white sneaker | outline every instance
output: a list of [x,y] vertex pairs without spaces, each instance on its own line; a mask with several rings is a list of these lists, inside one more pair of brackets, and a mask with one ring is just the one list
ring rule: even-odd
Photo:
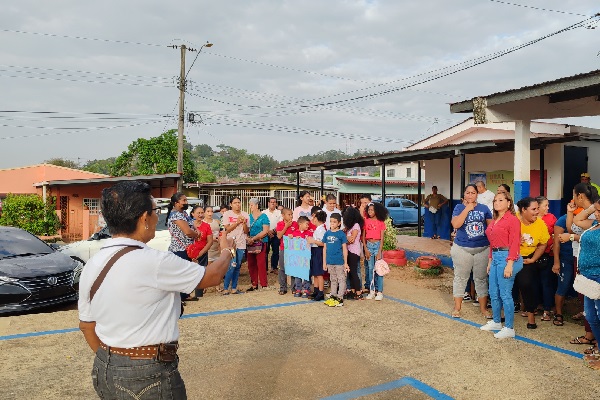
[[492,320],[490,320],[484,325],[480,327],[481,330],[486,331],[492,331],[497,330],[499,331],[504,329],[501,323],[497,323]]
[[375,297],[374,299],[377,301],[379,301],[383,300],[384,297],[382,292],[378,292]]
[[375,294],[372,290],[366,297],[367,300],[373,300],[375,298]]
[[515,330],[510,328],[504,327],[498,332],[494,334],[494,337],[498,339],[513,338],[515,337]]

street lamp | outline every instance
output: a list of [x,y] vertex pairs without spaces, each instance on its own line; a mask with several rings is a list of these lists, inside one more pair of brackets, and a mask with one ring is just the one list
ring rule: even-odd
[[194,49],[189,49],[184,45],[180,45],[181,53],[181,63],[179,87],[180,91],[179,106],[178,133],[177,171],[180,177],[178,181],[177,189],[180,193],[183,189],[183,154],[184,122],[185,118],[184,113],[184,103],[187,77],[200,53],[204,47],[211,47],[214,45],[208,42],[203,44],[197,52],[197,54],[186,74],[185,69],[185,54],[186,50],[193,51],[197,51]]

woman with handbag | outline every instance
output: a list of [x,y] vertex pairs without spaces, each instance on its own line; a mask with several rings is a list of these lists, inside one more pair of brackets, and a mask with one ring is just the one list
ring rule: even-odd
[[250,222],[249,234],[247,240],[247,258],[249,274],[251,279],[251,286],[247,291],[251,291],[258,290],[259,281],[262,288],[268,287],[268,283],[266,261],[266,244],[268,241],[268,234],[270,227],[270,222],[268,216],[261,212],[258,198],[253,198],[249,200],[249,206],[250,212],[249,216]]
[[87,262],[80,279],[78,308],[80,321],[79,326],[88,345],[95,354],[92,371],[93,386],[100,399],[131,398],[152,398],[187,399],[185,385],[178,370],[179,359],[177,355],[179,334],[178,321],[180,314],[180,293],[218,285],[227,268],[234,251],[224,237],[221,256],[206,268],[178,257],[172,253],[152,249],[145,244],[155,236],[159,208],[151,195],[151,188],[147,183],[136,181],[124,181],[102,190],[101,204],[102,212],[112,235],[98,252]]
[[525,312],[528,319],[527,326],[528,329],[536,329],[535,312],[536,308],[539,303],[539,297],[540,271],[547,262],[547,256],[544,256],[546,247],[550,237],[547,226],[542,219],[538,218],[539,212],[539,204],[533,197],[525,197],[517,203],[519,209],[521,225],[521,240],[520,253],[523,258],[523,269],[516,277],[515,282],[521,293]]
[[222,217],[222,223],[225,229],[224,234],[229,238],[233,239],[237,248],[235,259],[231,260],[230,267],[224,279],[224,286],[223,295],[236,294],[244,293],[237,289],[238,282],[241,266],[246,249],[247,244],[246,240],[249,229],[249,215],[245,212],[241,210],[241,198],[235,195],[230,202],[231,209],[225,212]]
[[[575,289],[584,295],[584,307],[586,318],[595,337],[600,338],[600,232],[599,225],[597,221],[600,220],[600,199],[594,203],[594,213],[596,217],[592,227],[581,234],[580,241],[580,249],[578,261],[578,265],[579,273],[575,280]],[[596,348],[591,350],[584,358],[590,368],[598,370],[600,367],[600,355],[596,343]]]

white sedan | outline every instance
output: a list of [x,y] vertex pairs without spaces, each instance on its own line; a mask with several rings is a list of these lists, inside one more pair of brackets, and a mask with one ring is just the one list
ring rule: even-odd
[[[85,264],[93,255],[97,253],[111,235],[106,227],[92,235],[89,239],[71,243],[58,247],[59,251],[69,256],[73,259],[81,262]],[[166,213],[161,213],[157,224],[155,237],[146,244],[150,247],[162,251],[167,251],[171,241],[171,236],[168,229],[165,225]]]

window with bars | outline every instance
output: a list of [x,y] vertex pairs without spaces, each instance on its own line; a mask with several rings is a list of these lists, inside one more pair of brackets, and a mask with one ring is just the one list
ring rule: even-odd
[[386,177],[390,178],[395,177],[395,169],[390,169],[386,170]]
[[98,215],[100,211],[100,199],[98,198],[83,198],[83,205],[85,210],[86,206],[90,213],[90,215]]
[[412,176],[411,177],[412,172],[412,168],[411,167],[407,167],[406,170],[406,176],[407,178],[411,178]]

